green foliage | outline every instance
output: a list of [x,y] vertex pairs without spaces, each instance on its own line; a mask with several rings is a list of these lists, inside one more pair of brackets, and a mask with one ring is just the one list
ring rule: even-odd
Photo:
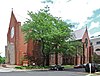
[[68,41],[66,45],[67,46],[66,49],[68,50],[64,51],[65,56],[66,55],[75,56],[77,54],[78,54],[82,55],[83,51],[82,47],[83,49],[82,44],[82,42],[78,41]]
[[21,66],[16,66],[15,69],[25,69],[25,67]]
[[64,65],[62,66],[66,69],[73,68],[75,66],[73,65]]
[[5,63],[5,57],[1,57],[0,55],[0,64]]
[[93,55],[93,62],[98,63],[100,64],[100,56],[95,53]]
[[38,13],[28,12],[28,14],[30,17],[31,18],[27,20],[22,27],[22,29],[25,35],[25,40],[27,41],[31,39],[37,41],[39,41],[41,43],[42,53],[45,54],[49,54],[53,52],[58,52],[56,53],[61,52],[67,49],[65,48],[64,48],[66,43],[66,39],[67,41],[70,37],[70,32],[73,31],[69,28],[73,25],[68,24],[62,20],[60,19],[62,18],[54,17],[49,13],[49,9],[47,8],[40,10]]
[[16,66],[15,69],[42,69],[46,68],[45,69],[50,67],[48,66],[43,66],[45,67],[41,66]]

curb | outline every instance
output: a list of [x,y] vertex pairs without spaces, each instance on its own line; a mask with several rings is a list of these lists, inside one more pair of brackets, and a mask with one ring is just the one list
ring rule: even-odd
[[96,75],[100,75],[100,72],[95,72]]
[[14,71],[48,71],[50,69],[14,69]]

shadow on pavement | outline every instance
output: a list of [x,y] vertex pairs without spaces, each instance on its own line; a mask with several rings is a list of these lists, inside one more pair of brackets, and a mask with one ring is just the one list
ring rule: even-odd
[[[65,71],[76,72],[85,72],[85,69],[84,68],[80,68],[76,69],[74,68],[70,68],[72,69],[66,69],[61,71]],[[40,72],[38,71],[42,72],[49,71],[54,71],[54,72],[58,70],[32,70],[30,71],[35,71]],[[59,69],[59,71],[60,71],[60,70]]]
[[85,72],[85,69],[84,68],[80,68],[74,69],[76,68],[73,68],[69,69],[65,69],[65,71],[76,72]]

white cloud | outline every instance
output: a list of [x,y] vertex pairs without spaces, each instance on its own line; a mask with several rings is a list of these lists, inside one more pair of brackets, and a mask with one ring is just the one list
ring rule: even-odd
[[87,30],[90,30],[96,27],[99,27],[100,23],[99,25],[99,22],[94,23],[96,22],[92,22],[90,28]]
[[96,36],[100,35],[100,32],[97,32],[89,36],[91,37],[92,36]]
[[1,53],[2,51],[1,56],[5,56],[5,46],[7,43],[7,33],[9,25],[10,19],[12,8],[13,8],[16,18],[17,16],[18,21],[24,22],[25,20],[25,18],[29,17],[27,16],[27,12],[28,10],[31,11],[35,12],[35,11],[39,10],[39,9],[44,7],[43,4],[41,4],[40,0],[3,0],[1,1],[0,2],[0,12],[1,10],[0,15],[0,51]]
[[[27,14],[27,10],[35,12],[36,11],[45,6],[45,4],[41,4],[41,2],[40,2],[41,0],[1,0],[0,3],[0,12],[1,10],[0,15],[0,36],[1,34],[0,39],[0,51],[4,52],[3,53],[2,55],[4,56],[5,47],[7,40],[7,36],[6,36],[7,34],[9,23],[11,12],[11,8],[15,9],[14,10],[15,16],[17,17],[18,21],[22,21],[21,22],[25,21],[25,18],[28,17]],[[92,15],[93,14],[93,10],[100,8],[100,0],[72,0],[69,2],[68,2],[65,0],[54,0],[54,4],[49,4],[51,7],[51,13],[55,16],[62,17],[64,19],[70,19],[74,22],[78,22],[81,24],[78,27],[78,29],[82,27],[83,25],[84,27],[84,23],[87,19],[87,17]],[[91,29],[93,27],[92,25]]]
[[79,22],[80,23],[80,27],[79,25],[78,29],[82,27],[83,26],[85,21],[87,21],[87,17],[90,17],[93,13],[94,10],[99,8],[100,6],[99,2],[100,2],[99,0],[87,0],[89,1],[85,0],[73,0],[68,3],[65,2],[65,0],[56,0],[56,2],[54,6],[52,8],[52,12],[55,16],[59,16],[63,18],[64,19],[70,19],[74,22]]

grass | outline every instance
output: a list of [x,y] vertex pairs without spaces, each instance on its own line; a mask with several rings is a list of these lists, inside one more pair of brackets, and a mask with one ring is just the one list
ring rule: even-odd
[[75,66],[73,65],[64,65],[62,66],[66,69],[73,68]]
[[[16,66],[15,69],[48,69],[50,67],[48,66],[43,66],[45,67],[41,66]],[[66,69],[73,68],[75,66],[71,65],[61,65]]]
[[16,66],[15,69],[46,69],[50,67],[48,66],[44,66],[46,67],[40,66]]

